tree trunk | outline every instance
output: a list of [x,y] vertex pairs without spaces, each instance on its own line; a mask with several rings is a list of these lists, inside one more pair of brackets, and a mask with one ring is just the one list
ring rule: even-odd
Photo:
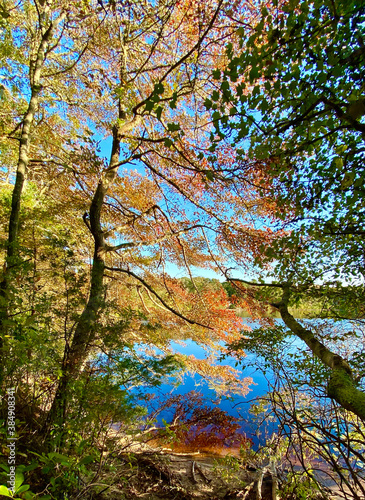
[[[61,14],[55,22],[51,22],[48,28],[42,35],[41,41],[34,59],[30,63],[29,75],[30,83],[31,95],[27,110],[22,121],[22,127],[19,142],[19,150],[16,177],[12,195],[11,211],[9,220],[7,250],[3,276],[0,285],[0,329],[2,336],[6,329],[4,322],[8,317],[9,287],[10,277],[14,269],[20,264],[18,247],[19,223],[22,194],[29,160],[28,155],[30,143],[30,134],[35,115],[38,105],[41,86],[41,76],[46,53],[56,25],[58,25],[65,16],[65,14]],[[5,363],[3,338],[0,335],[0,388],[2,384],[4,373],[3,371]]]
[[356,387],[356,383],[349,365],[341,356],[330,351],[324,344],[317,340],[311,330],[303,328],[288,311],[288,304],[290,292],[289,288],[285,288],[281,302],[273,305],[278,309],[285,324],[293,333],[306,343],[314,355],[322,361],[324,365],[331,369],[331,373],[327,389],[328,396],[333,399],[344,408],[352,412],[365,422],[365,393]]
[[97,326],[99,315],[103,311],[105,302],[105,289],[103,281],[105,268],[105,257],[106,247],[104,235],[101,224],[101,213],[106,193],[116,177],[119,161],[121,131],[116,125],[113,129],[113,140],[111,157],[109,165],[102,178],[99,182],[90,206],[90,220],[89,227],[94,240],[94,252],[91,276],[91,285],[88,301],[78,321],[72,341],[70,346],[66,344],[62,369],[62,374],[47,421],[47,427],[55,423],[62,424],[65,420],[72,382],[79,377],[84,363],[90,351],[90,347],[94,340],[97,332]]

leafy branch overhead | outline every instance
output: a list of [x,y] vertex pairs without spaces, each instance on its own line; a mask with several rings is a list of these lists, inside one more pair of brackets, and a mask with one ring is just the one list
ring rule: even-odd
[[[288,311],[289,297],[295,295],[297,301],[309,301],[313,297],[327,297],[328,304],[322,313],[341,319],[363,320],[363,311],[360,305],[364,297],[364,248],[362,235],[364,230],[364,161],[364,107],[364,8],[356,2],[328,1],[294,1],[280,5],[276,2],[274,9],[262,8],[260,21],[248,38],[243,31],[239,48],[227,45],[228,67],[213,74],[219,88],[204,104],[213,111],[216,129],[212,136],[212,151],[224,140],[235,144],[242,158],[264,162],[272,184],[262,184],[262,193],[268,190],[277,201],[275,227],[283,232],[267,247],[261,247],[265,257],[255,261],[263,271],[262,285],[267,290],[274,287],[283,288],[282,300],[273,301],[261,293],[261,299],[272,304],[279,312],[289,331],[305,342],[313,355],[330,369],[327,393],[343,407],[364,419],[364,392],[345,358],[332,350],[330,341],[325,345],[317,338],[311,325],[303,326]],[[251,283],[256,289],[260,284]]]

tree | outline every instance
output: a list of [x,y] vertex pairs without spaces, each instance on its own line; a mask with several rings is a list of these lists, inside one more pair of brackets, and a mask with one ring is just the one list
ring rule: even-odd
[[[59,5],[53,10],[48,5],[37,5],[38,9],[34,14],[38,17],[35,29],[31,28],[28,22],[28,16],[33,7],[27,6],[23,11],[10,4],[2,12],[2,18],[6,28],[6,34],[3,40],[3,47],[6,55],[10,55],[11,47],[14,53],[4,66],[3,74],[2,99],[6,104],[11,100],[10,107],[21,113],[24,107],[25,111],[20,121],[16,120],[14,116],[3,121],[3,128],[7,127],[6,139],[12,139],[19,143],[15,181],[12,196],[8,227],[8,238],[6,246],[6,256],[3,276],[1,282],[1,306],[0,319],[2,327],[6,332],[6,321],[8,310],[10,276],[19,264],[18,259],[20,205],[26,172],[29,162],[29,157],[31,130],[39,104],[41,91],[44,79],[45,63],[46,58],[51,59],[51,65],[57,61],[57,57],[52,57],[58,46],[64,33],[70,30],[71,9],[64,5]],[[25,61],[29,62],[29,71],[25,82],[16,73],[22,66]],[[24,22],[25,28],[20,34],[14,34],[19,22]],[[22,55],[18,48],[19,43],[25,45],[27,53]],[[28,93],[29,99],[26,105],[21,97],[22,92]],[[76,51],[70,50],[66,57],[72,58]],[[59,75],[67,73],[67,69],[59,71]],[[2,352],[3,337],[2,336],[0,352]],[[12,96],[9,87],[13,89]]]
[[[363,320],[362,306],[364,289],[363,243],[362,239],[364,220],[363,188],[364,172],[362,159],[364,126],[363,49],[364,5],[353,2],[319,2],[313,1],[292,1],[278,5],[275,14],[263,6],[261,19],[247,43],[242,39],[242,52],[227,48],[229,60],[227,69],[218,76],[221,96],[216,113],[216,139],[224,138],[239,145],[241,157],[265,163],[272,179],[271,186],[261,185],[262,194],[268,189],[278,200],[277,216],[283,220],[284,237],[277,238],[266,252],[266,263],[272,263],[274,283],[268,284],[271,290],[282,291],[281,297],[265,295],[264,300],[278,310],[289,331],[304,341],[313,354],[330,370],[327,393],[343,407],[365,419],[365,395],[362,376],[363,368],[358,365],[360,352],[352,352],[347,359],[337,351],[330,337],[324,342],[310,326],[300,324],[287,309],[297,300],[312,296],[329,297],[327,314],[343,319]],[[350,325],[346,341],[352,342],[356,335]],[[264,287],[265,283],[250,283],[257,287]],[[239,287],[239,280],[232,280]]]
[[[275,463],[283,491],[299,491],[305,487],[303,480],[307,481],[308,492],[303,496],[318,498],[317,491],[323,489],[325,476],[337,485],[344,498],[361,499],[364,493],[363,474],[364,421],[328,397],[328,381],[331,370],[302,343],[293,335],[288,335],[286,324],[275,324],[269,332],[265,326],[246,334],[246,338],[231,346],[232,354],[236,356],[239,349],[245,349],[256,356],[248,363],[260,369],[265,374],[268,386],[268,392],[257,398],[250,410],[257,431],[262,436],[266,426],[271,427],[268,439],[258,451],[257,459],[267,463],[267,459]],[[315,328],[316,336],[326,344],[331,344],[337,353],[348,359],[364,343],[364,329],[358,329],[357,338],[346,344],[348,325],[343,323],[335,324],[332,319],[317,320],[311,323],[312,329]],[[285,471],[291,468],[291,482]],[[301,469],[296,466],[300,463]]]
[[[157,4],[42,4],[23,2],[9,10],[18,13],[9,29],[16,47],[20,39],[29,52],[23,53],[18,77],[19,87],[27,89],[28,103],[11,90],[16,63],[10,59],[5,92],[14,97],[14,125],[6,123],[5,142],[24,141],[28,156],[25,163],[14,148],[9,155],[9,171],[15,163],[20,165],[14,189],[10,188],[14,202],[1,216],[12,221],[13,229],[3,236],[6,250],[3,284],[3,365],[7,376],[15,385],[26,378],[34,382],[34,397],[24,393],[24,399],[42,408],[44,437],[56,425],[80,421],[83,410],[76,398],[87,401],[86,388],[97,388],[97,380],[105,372],[89,368],[91,357],[104,366],[106,356],[124,373],[123,380],[135,379],[135,373],[156,369],[161,375],[169,372],[173,363],[154,365],[153,359],[141,356],[136,365],[133,346],[141,341],[167,349],[169,341],[173,336],[191,337],[206,345],[217,347],[219,341],[236,337],[241,325],[230,308],[224,289],[218,287],[214,295],[211,290],[194,283],[192,267],[210,267],[212,256],[217,260],[220,235],[229,231],[244,231],[250,210],[264,212],[268,209],[256,200],[252,186],[244,180],[232,151],[224,150],[212,167],[209,162],[209,114],[200,112],[211,85],[210,72],[222,58],[222,49],[227,39],[234,39],[235,28],[231,20],[232,11],[223,2],[199,3],[161,2]],[[188,273],[195,291],[189,290],[167,273],[172,263]],[[110,160],[101,157],[98,143],[108,136],[110,146]],[[35,358],[43,354],[42,378],[38,377]],[[257,239],[251,244],[248,237],[247,252],[257,254]],[[35,84],[33,70],[34,60],[40,69]],[[253,14],[238,5],[238,16]],[[243,209],[241,201],[249,193],[248,207]],[[115,380],[105,377],[102,382],[110,381],[116,391]],[[24,175],[29,183],[24,190]]]
[[[363,424],[365,416],[363,345],[357,342],[361,335],[359,328],[363,320],[364,277],[363,266],[363,164],[362,160],[363,138],[362,102],[363,98],[363,6],[353,3],[313,2],[290,2],[279,7],[275,16],[263,9],[262,19],[241,53],[228,49],[230,63],[218,82],[222,97],[217,104],[217,124],[215,141],[223,138],[237,144],[243,159],[260,161],[266,164],[272,183],[261,183],[262,194],[269,192],[278,200],[276,216],[284,222],[271,226],[282,231],[269,248],[261,247],[266,256],[260,263],[270,265],[256,282],[235,279],[235,273],[223,270],[239,294],[256,293],[257,298],[279,311],[286,329],[259,329],[233,347],[239,357],[240,350],[251,347],[263,357],[269,365],[278,367],[280,391],[275,387],[271,396],[271,405],[283,426],[290,431],[292,441],[317,453],[328,463],[340,485],[347,484],[346,494],[358,499],[363,489],[358,469],[358,445],[363,446]],[[321,328],[310,322],[297,321],[289,309],[300,301],[306,303],[314,298],[322,304],[321,315],[346,322],[340,334],[333,320]],[[289,333],[305,342],[307,352],[297,348],[293,363],[290,359],[280,360],[280,343]],[[347,480],[347,471],[352,471],[352,481]],[[339,439],[346,428],[346,440]],[[307,374],[298,380],[302,369]],[[338,468],[338,461],[348,470]]]

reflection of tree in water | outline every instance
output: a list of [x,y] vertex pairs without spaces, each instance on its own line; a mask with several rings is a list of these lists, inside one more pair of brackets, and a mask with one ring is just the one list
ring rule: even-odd
[[237,418],[230,415],[225,411],[216,406],[209,406],[207,401],[201,393],[196,391],[191,391],[186,394],[173,396],[166,401],[160,408],[160,411],[168,411],[171,417],[164,428],[160,428],[155,431],[155,435],[159,441],[169,445],[175,450],[186,451],[206,451],[219,453],[224,450],[233,449],[238,450],[242,447],[246,449],[250,448],[252,444],[252,440],[246,437],[241,430],[241,421]]

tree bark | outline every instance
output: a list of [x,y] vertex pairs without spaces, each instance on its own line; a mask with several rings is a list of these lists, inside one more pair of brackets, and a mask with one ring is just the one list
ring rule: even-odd
[[20,139],[18,161],[15,184],[13,189],[11,211],[9,223],[9,232],[7,252],[7,257],[8,261],[17,254],[17,244],[19,228],[19,221],[21,198],[26,172],[29,161],[28,155],[30,142],[30,134],[31,128],[38,105],[39,98],[39,94],[41,90],[41,76],[47,50],[55,28],[65,17],[65,13],[62,13],[56,21],[50,23],[49,27],[43,34],[37,52],[35,59],[31,61],[29,72],[30,80],[31,96],[28,107],[23,119],[22,128]]

